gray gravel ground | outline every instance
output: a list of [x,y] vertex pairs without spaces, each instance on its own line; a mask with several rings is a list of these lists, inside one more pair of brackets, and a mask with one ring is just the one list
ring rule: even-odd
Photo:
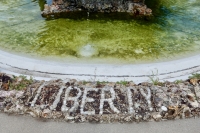
[[176,120],[157,122],[147,122],[127,124],[92,124],[88,123],[82,124],[72,124],[64,122],[47,121],[45,122],[40,119],[36,119],[26,116],[16,116],[12,115],[8,116],[7,114],[1,113],[0,114],[0,133],[199,133],[200,131],[200,118],[193,119],[195,118],[188,119]]

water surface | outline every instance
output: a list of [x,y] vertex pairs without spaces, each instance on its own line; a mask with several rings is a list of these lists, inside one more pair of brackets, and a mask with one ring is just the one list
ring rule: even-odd
[[40,14],[45,2],[41,0],[38,1],[34,0],[0,0],[0,47],[4,50],[25,55],[25,56],[38,57],[55,60],[61,59],[66,61],[75,62],[83,62],[130,63],[153,62],[170,60],[193,55],[199,53],[200,45],[200,3],[196,0],[145,0],[149,7],[153,9],[154,17],[150,20],[140,19],[136,19],[132,16],[128,14],[111,14],[89,13],[85,12],[75,13],[70,13],[67,18],[52,18],[48,19],[42,18]]

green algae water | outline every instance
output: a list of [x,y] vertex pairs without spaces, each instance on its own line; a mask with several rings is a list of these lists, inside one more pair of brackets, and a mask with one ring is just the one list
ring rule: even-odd
[[152,62],[171,60],[200,53],[200,2],[197,0],[146,0],[146,4],[153,10],[154,17],[149,20],[141,19],[136,19],[131,15],[124,13],[111,14],[93,13],[82,12],[76,13],[69,13],[68,17],[58,18],[52,18],[48,19],[42,18],[40,14],[45,2],[42,0],[37,1],[35,0],[0,0],[0,49],[25,55],[26,56],[47,58],[54,59],[65,59],[69,61],[102,62],[113,63],[117,62],[122,63],[129,63]]

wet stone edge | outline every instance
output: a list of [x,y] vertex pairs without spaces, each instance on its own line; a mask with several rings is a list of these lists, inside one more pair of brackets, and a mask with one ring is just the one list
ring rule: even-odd
[[120,82],[100,82],[96,81],[92,82],[81,81],[73,79],[68,79],[62,80],[60,79],[47,81],[30,79],[26,79],[26,77],[22,76],[17,77],[0,73],[0,108],[1,112],[12,114],[29,115],[38,118],[59,120],[74,123],[90,122],[93,123],[112,123],[116,122],[121,123],[126,123],[148,121],[160,121],[164,120],[188,118],[195,117],[199,117],[200,113],[200,80],[195,78],[189,79],[185,81],[173,82],[158,82],[156,85],[151,83],[145,82],[138,84],[131,82],[122,81]]

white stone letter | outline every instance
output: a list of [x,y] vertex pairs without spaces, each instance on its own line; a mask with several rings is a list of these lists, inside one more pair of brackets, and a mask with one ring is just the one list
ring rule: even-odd
[[59,90],[59,91],[56,97],[55,98],[54,102],[53,103],[50,107],[50,110],[52,110],[56,108],[58,103],[59,103],[61,94],[63,93],[64,88],[66,88],[65,84],[70,80],[65,80],[63,83],[63,84]]
[[86,115],[95,115],[95,110],[89,111],[84,111],[85,103],[88,102],[92,102],[95,100],[92,98],[88,98],[87,96],[87,92],[90,91],[98,91],[98,89],[96,88],[85,88],[83,96],[82,101],[80,108],[82,108],[80,110],[81,114]]
[[140,92],[142,95],[143,96],[144,96],[147,101],[148,105],[150,111],[154,110],[153,109],[151,105],[151,91],[148,86],[147,88],[146,86],[147,94],[144,92],[143,88],[140,88]]
[[[74,87],[74,90],[75,88],[78,92],[77,96],[75,97],[70,97],[69,94],[70,92],[73,88],[71,86],[67,88],[65,92],[65,98],[63,100],[63,104],[61,108],[62,113],[63,112],[67,112],[69,110],[69,112],[74,112],[72,111],[76,110],[77,106],[78,108],[79,102],[78,104],[78,99],[81,95],[81,91],[80,88]],[[70,100],[74,101],[74,105],[69,109],[67,106],[66,108],[66,103],[69,99]]]
[[137,92],[136,88],[128,87],[127,90],[128,101],[129,105],[129,109],[128,109],[130,114],[131,114],[135,112],[133,106],[132,96],[131,93],[132,95],[131,89],[133,89],[135,93],[136,90]]
[[36,94],[35,97],[31,103],[32,108],[35,104],[36,102],[36,101],[38,98],[40,94],[42,89],[46,84],[46,82],[44,82],[38,89]]
[[[99,106],[100,110],[99,114],[101,114],[99,115],[103,114],[103,106],[105,101],[109,103],[108,104],[110,105],[110,107],[114,112],[119,113],[121,112],[113,105],[113,101],[115,97],[115,92],[113,88],[102,88],[101,91],[102,89],[101,94],[100,107]],[[105,91],[110,91],[111,95],[111,98],[105,99]]]

